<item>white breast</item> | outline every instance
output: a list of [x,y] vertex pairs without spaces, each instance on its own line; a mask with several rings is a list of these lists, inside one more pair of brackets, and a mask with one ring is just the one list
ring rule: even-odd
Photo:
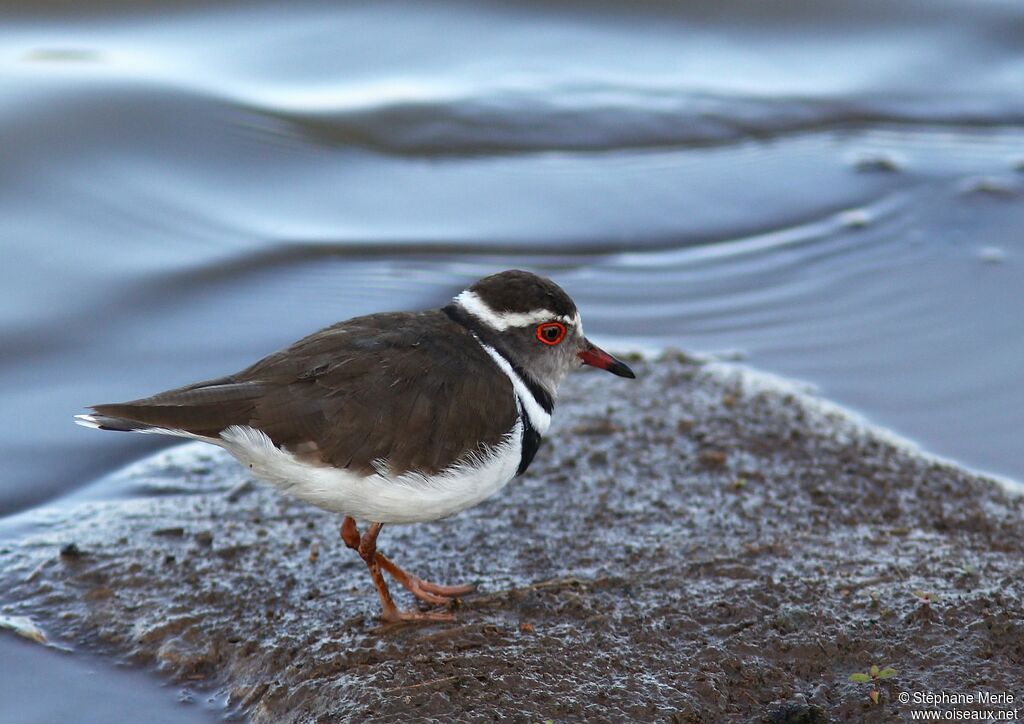
[[408,523],[435,520],[449,516],[476,505],[500,490],[515,476],[521,458],[523,422],[518,420],[498,445],[472,453],[438,474],[428,476],[414,471],[392,476],[383,465],[377,473],[364,475],[349,470],[309,463],[278,447],[263,432],[247,426],[230,426],[221,433],[219,443],[259,478],[290,494],[319,507],[363,520],[387,523]]

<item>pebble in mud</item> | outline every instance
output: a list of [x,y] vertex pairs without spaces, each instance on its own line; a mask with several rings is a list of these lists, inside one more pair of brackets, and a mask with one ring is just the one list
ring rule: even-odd
[[766,720],[768,724],[826,724],[830,721],[827,713],[821,707],[801,702],[784,704],[772,710]]
[[[992,482],[893,443],[794,389],[782,391],[755,374],[670,356],[640,365],[627,405],[599,374],[577,374],[565,385],[553,428],[530,471],[495,498],[446,522],[383,529],[380,549],[406,568],[432,580],[478,582],[480,592],[461,601],[451,626],[380,627],[374,619],[378,606],[363,565],[338,539],[338,519],[257,485],[238,498],[236,464],[203,453],[205,492],[98,503],[58,512],[57,520],[0,552],[0,595],[7,614],[26,617],[66,643],[157,666],[169,678],[226,694],[232,711],[259,723],[360,719],[467,719],[485,712],[510,719],[821,722],[903,720],[898,691],[958,691],[974,680],[998,691],[1024,692],[1024,584],[1019,572],[1024,553],[1024,502]],[[871,689],[848,678],[875,665],[895,668],[896,676],[879,684],[879,703],[869,698]],[[73,540],[85,552],[71,565],[54,565],[54,545]],[[609,419],[617,429],[585,427]],[[177,461],[189,475],[186,450]]]
[[77,543],[72,542],[62,546],[59,552],[60,557],[65,560],[74,560],[81,557],[82,553],[77,544]]

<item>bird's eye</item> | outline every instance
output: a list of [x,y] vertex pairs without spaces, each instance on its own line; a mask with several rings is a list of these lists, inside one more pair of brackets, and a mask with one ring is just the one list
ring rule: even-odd
[[545,323],[538,326],[536,330],[536,335],[539,341],[547,345],[555,345],[562,341],[566,332],[565,326],[560,323],[555,322],[551,323]]

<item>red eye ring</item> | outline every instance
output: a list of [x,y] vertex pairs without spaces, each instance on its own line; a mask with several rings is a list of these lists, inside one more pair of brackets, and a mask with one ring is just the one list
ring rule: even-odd
[[536,338],[545,345],[552,346],[556,345],[562,341],[566,333],[565,325],[557,322],[539,324],[536,330]]

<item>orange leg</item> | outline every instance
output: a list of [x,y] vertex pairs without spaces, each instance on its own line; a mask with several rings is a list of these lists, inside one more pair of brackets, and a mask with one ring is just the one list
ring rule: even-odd
[[428,582],[408,574],[376,550],[376,539],[382,527],[382,523],[373,523],[364,535],[360,536],[355,520],[346,515],[341,530],[341,536],[347,546],[357,551],[368,567],[381,600],[382,608],[382,618],[386,621],[446,621],[455,619],[451,614],[399,611],[394,603],[381,570],[385,570],[417,597],[432,604],[449,604],[454,596],[472,592],[473,586],[442,586]]

